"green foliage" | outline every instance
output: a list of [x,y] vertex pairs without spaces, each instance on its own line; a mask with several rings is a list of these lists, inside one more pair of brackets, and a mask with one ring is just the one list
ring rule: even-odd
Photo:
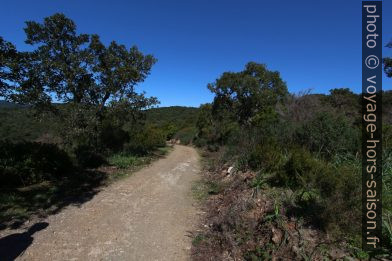
[[211,104],[205,104],[200,106],[200,108],[196,124],[197,130],[197,134],[196,139],[199,145],[206,145],[206,140],[214,140],[214,137],[212,137],[213,133],[213,123],[212,112],[212,108]]
[[[223,160],[235,165],[239,171],[256,170],[258,175],[249,184],[256,193],[262,189],[267,190],[272,186],[291,193],[290,200],[283,202],[288,214],[302,218],[309,224],[315,225],[333,237],[338,238],[352,239],[357,246],[360,242],[361,179],[358,155],[360,148],[360,132],[358,116],[360,111],[360,97],[347,89],[332,89],[329,95],[288,95],[283,81],[273,72],[268,71],[265,66],[250,63],[242,73],[224,73],[215,83],[208,86],[215,95],[213,103],[201,106],[197,126],[196,144],[210,148],[212,144],[224,146]],[[384,124],[384,155],[389,149],[389,125]],[[390,207],[392,201],[387,192],[383,194],[384,206]],[[384,187],[391,188],[389,180],[384,173]],[[387,159],[384,163],[384,170],[391,171]],[[387,124],[390,118],[387,112],[384,119]],[[383,97],[389,100],[389,92]]]
[[321,215],[323,225],[327,231],[336,236],[352,235],[356,238],[360,233],[360,227],[361,221],[360,217],[361,209],[361,188],[360,165],[356,164],[355,166],[346,163],[346,164],[340,166],[336,166],[333,173],[328,176],[320,176],[320,180],[316,185],[323,200],[323,204],[325,208]]
[[247,124],[248,120],[260,111],[264,110],[268,107],[273,106],[284,100],[288,93],[286,85],[280,77],[279,72],[267,70],[266,65],[250,62],[246,66],[244,70],[238,73],[226,72],[214,83],[208,85],[209,90],[215,94],[213,105],[213,115],[220,119],[227,118],[235,120],[241,124]]
[[162,147],[166,145],[166,137],[164,132],[158,128],[153,126],[147,126],[141,129],[132,131],[130,134],[129,142],[124,145],[124,152],[131,153],[139,155],[144,155],[150,152],[158,147]]
[[358,123],[358,115],[361,111],[361,104],[360,95],[354,94],[350,89],[346,88],[342,88],[338,89],[330,89],[330,95],[324,97],[324,101],[330,106],[336,110],[346,115],[346,120],[350,121],[352,119]]
[[8,94],[9,92],[10,86],[10,82],[14,81],[16,78],[15,70],[17,66],[15,63],[15,59],[16,60],[18,55],[15,47],[12,43],[5,41],[0,35],[0,96],[4,96]]
[[194,125],[197,119],[198,114],[199,110],[198,108],[177,106],[169,106],[171,107],[166,107],[152,108],[146,111],[146,119],[148,124],[155,124],[159,126],[166,126],[171,125],[171,127],[179,129],[187,127]]
[[255,148],[249,153],[248,160],[248,165],[251,169],[256,170],[261,169],[268,173],[274,173],[279,170],[281,166],[284,162],[284,156],[277,145],[277,144],[267,143],[263,145],[261,144],[256,144]]
[[133,166],[137,165],[140,159],[139,158],[139,157],[121,154],[115,154],[111,156],[108,159],[109,164],[121,169],[126,169]]
[[384,240],[386,241],[385,243],[391,250],[392,244],[392,211],[388,210],[384,210],[383,219],[383,230]]
[[[217,145],[225,145],[232,136],[234,132],[238,131],[238,124],[224,117],[221,117],[213,112],[213,106],[210,104],[205,104],[200,106],[200,110],[196,124],[197,130],[194,142],[195,145],[200,146],[208,145],[209,147],[213,147]],[[213,118],[214,114],[217,118]]]
[[299,144],[307,146],[311,151],[325,156],[331,158],[333,155],[349,153],[354,154],[359,150],[359,137],[360,133],[358,129],[352,127],[343,116],[333,114],[328,112],[324,112],[318,114],[312,119],[304,124],[297,132],[298,140]]
[[277,183],[284,186],[294,189],[305,188],[309,186],[315,182],[321,170],[324,174],[328,166],[321,161],[314,158],[308,151],[301,148],[294,148],[291,152],[291,154],[288,160],[285,164],[282,170],[278,172],[275,178]]
[[117,128],[110,123],[107,123],[103,124],[99,139],[101,147],[107,150],[114,152],[122,151],[124,144],[129,141],[129,133],[123,129],[121,128]]
[[[145,79],[156,60],[150,55],[145,56],[135,47],[128,49],[123,45],[119,45],[114,41],[107,47],[102,44],[97,35],[77,34],[75,23],[63,14],[57,13],[44,19],[43,23],[32,21],[25,22],[26,43],[38,47],[33,51],[25,54],[26,58],[21,64],[20,76],[15,87],[14,94],[11,98],[25,103],[36,104],[40,102],[46,102],[51,100],[51,94],[55,94],[57,99],[65,103],[97,105],[100,113],[108,100],[117,101],[125,99],[134,102],[139,102],[143,94],[136,94],[133,86]],[[143,98],[143,102],[150,102]]]
[[[137,84],[144,81],[156,60],[153,56],[143,54],[134,46],[128,49],[124,46],[113,41],[107,47],[102,43],[97,35],[78,34],[76,24],[63,14],[57,13],[44,19],[42,23],[31,21],[26,22],[26,43],[32,45],[33,50],[28,52],[17,52],[14,47],[1,39],[1,57],[0,72],[12,73],[14,77],[3,75],[1,80],[7,80],[7,92],[1,92],[0,96],[12,101],[22,104],[32,105],[41,116],[45,112],[50,112],[59,123],[58,134],[61,138],[62,145],[69,151],[74,151],[81,147],[91,147],[94,151],[121,150],[123,143],[127,141],[127,134],[121,131],[125,124],[132,125],[143,124],[144,116],[143,110],[147,109],[158,103],[157,99],[153,97],[149,98],[143,93],[136,92],[135,88]],[[62,105],[55,105],[53,101],[54,97]],[[112,145],[108,141],[111,137],[115,138]],[[120,130],[110,132],[110,127]]]
[[253,251],[249,251],[244,255],[245,260],[253,261],[270,260],[271,260],[272,256],[270,255],[269,251],[275,247],[271,244],[269,244],[263,247],[257,246],[255,250]]
[[153,108],[146,111],[146,123],[150,125],[154,125],[162,130],[166,135],[166,140],[175,139],[180,139],[182,144],[191,144],[196,134],[195,126],[199,109],[197,108],[176,106],[167,107]]
[[87,145],[80,145],[75,148],[72,152],[72,154],[75,158],[77,165],[82,168],[96,168],[105,163],[105,159],[104,158],[101,154],[97,152],[95,148]]
[[383,204],[383,228],[384,240],[385,244],[388,249],[392,249],[392,149],[391,145],[392,139],[392,125],[384,125],[383,132],[383,145],[384,149],[383,158],[383,174],[382,178],[383,182],[383,198],[382,196]]
[[284,166],[273,179],[275,183],[298,192],[298,203],[303,212],[307,214],[307,218],[312,217],[317,221],[318,225],[332,233],[337,233],[335,231],[358,232],[360,221],[360,185],[359,164],[352,165],[352,164],[335,165],[320,159],[315,158],[309,151],[301,148],[293,148],[288,160]]
[[[388,57],[385,57],[383,60],[385,75],[386,73],[387,77],[392,77],[392,58]],[[386,47],[391,48],[392,48],[392,41],[390,42],[386,45]]]
[[45,180],[51,180],[60,178],[70,174],[72,170],[72,163],[66,152],[59,149],[56,145],[31,142],[27,142],[13,143],[5,141],[0,143],[0,185],[6,187],[13,187],[30,185],[41,182]]
[[191,143],[195,137],[196,133],[196,131],[195,127],[187,127],[178,131],[174,136],[174,138],[180,140],[181,144],[187,145]]
[[44,135],[49,135],[53,134],[53,127],[54,121],[48,118],[42,121],[38,121],[34,116],[33,112],[30,108],[20,107],[0,107],[0,140],[23,141],[21,140],[31,141],[39,139]]

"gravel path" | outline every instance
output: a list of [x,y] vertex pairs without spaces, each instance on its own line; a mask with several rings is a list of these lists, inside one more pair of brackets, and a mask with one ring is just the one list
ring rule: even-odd
[[191,147],[176,145],[171,153],[166,157],[135,173],[128,178],[117,182],[105,188],[92,199],[80,206],[69,206],[59,213],[49,217],[41,222],[41,227],[17,231],[27,239],[33,240],[26,249],[16,260],[171,260],[188,260],[191,244],[189,233],[197,221],[198,212],[191,194],[191,188],[192,182],[198,179],[199,165],[199,158],[197,152]]

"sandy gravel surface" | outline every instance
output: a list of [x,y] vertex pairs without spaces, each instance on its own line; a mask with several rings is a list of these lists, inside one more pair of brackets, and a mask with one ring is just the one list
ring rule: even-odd
[[198,154],[193,148],[184,146],[176,145],[173,151],[166,157],[135,173],[128,178],[117,182],[105,188],[92,199],[80,206],[69,206],[59,213],[49,217],[41,222],[43,226],[35,231],[19,230],[4,231],[1,237],[18,232],[19,234],[32,240],[26,250],[16,260],[171,260],[188,260],[191,243],[189,233],[197,222],[197,208],[191,194],[191,185],[197,178],[200,170]]

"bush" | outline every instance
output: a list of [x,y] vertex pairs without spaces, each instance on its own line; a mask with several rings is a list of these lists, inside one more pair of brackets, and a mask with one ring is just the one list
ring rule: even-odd
[[307,187],[314,183],[318,175],[329,174],[325,172],[327,172],[328,166],[324,163],[316,159],[312,156],[310,152],[302,148],[293,148],[288,160],[284,165],[281,171],[278,171],[274,181],[279,185],[287,187],[293,189],[302,189]]
[[279,170],[284,162],[284,157],[282,153],[280,148],[275,144],[267,144],[263,145],[258,143],[255,148],[251,151],[248,157],[248,166],[254,170],[262,169],[269,173],[275,172]]
[[72,163],[67,153],[53,144],[47,144],[35,142],[27,142],[13,143],[6,141],[0,142],[0,184],[4,187],[10,187],[25,186],[41,182],[47,180],[58,179],[70,173],[72,169]]
[[162,147],[166,145],[166,137],[165,132],[155,127],[150,126],[146,126],[146,127],[140,130],[132,132],[130,135],[130,139],[128,143],[124,145],[124,152],[127,153],[140,155],[144,155],[150,152],[158,147]]
[[360,164],[345,164],[337,166],[317,158],[313,157],[311,153],[305,149],[299,148],[294,148],[287,162],[284,166],[282,170],[278,172],[274,179],[277,184],[291,189],[297,193],[297,197],[296,202],[303,216],[327,231],[339,236],[343,233],[355,235],[358,231],[360,224],[360,203],[361,197],[360,168]]
[[85,145],[80,145],[82,146],[78,146],[74,151],[74,154],[76,158],[77,164],[79,167],[84,168],[95,168],[105,163],[105,160],[103,156],[97,152],[96,151],[93,147]]
[[358,243],[359,241],[361,223],[361,183],[360,166],[358,163],[358,167],[348,164],[335,167],[328,176],[326,175],[321,175],[317,177],[319,181],[317,187],[323,200],[323,205],[325,208],[320,217],[323,222],[323,226],[325,229],[338,237],[347,234],[356,237],[358,236]]
[[207,140],[203,138],[195,137],[193,141],[193,144],[198,147],[201,148],[199,147],[203,147],[207,145]]
[[110,124],[106,124],[102,129],[100,137],[100,141],[102,148],[107,149],[111,151],[117,152],[122,150],[123,149],[123,145],[129,140],[129,134],[125,131],[119,127],[113,126]]
[[340,115],[336,115],[329,112],[323,112],[317,114],[315,118],[305,123],[298,131],[297,135],[298,143],[306,146],[310,151],[315,152],[330,158],[337,154],[342,154],[346,153],[355,154],[360,149],[360,131],[352,127],[344,117]]

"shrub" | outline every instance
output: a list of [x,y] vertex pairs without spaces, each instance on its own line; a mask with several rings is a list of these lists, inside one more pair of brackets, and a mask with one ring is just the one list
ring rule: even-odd
[[311,153],[305,149],[299,148],[294,148],[287,162],[284,166],[282,170],[278,172],[274,179],[276,183],[294,190],[298,196],[296,202],[301,212],[306,218],[332,234],[341,236],[342,233],[347,233],[353,235],[357,234],[360,224],[360,211],[361,189],[359,164],[350,164],[346,163],[342,165],[336,166],[323,160],[313,157]]
[[280,170],[284,161],[284,157],[282,153],[280,147],[275,144],[267,144],[263,145],[261,144],[257,144],[248,157],[248,166],[254,170],[262,169],[267,172],[271,173]]
[[109,149],[109,150],[117,152],[122,150],[123,149],[123,145],[129,140],[129,134],[121,128],[114,126],[110,124],[106,124],[102,129],[100,137],[100,145],[105,149]]
[[128,143],[124,145],[124,152],[132,154],[144,155],[150,152],[158,147],[162,147],[166,145],[166,137],[165,132],[155,127],[151,126],[146,126],[145,128],[135,131],[130,134],[130,139]]
[[358,167],[346,164],[345,165],[337,166],[329,176],[320,175],[318,178],[320,181],[317,186],[323,199],[323,204],[325,208],[320,217],[323,222],[323,227],[336,236],[341,236],[345,234],[351,235],[359,240],[361,221],[361,178],[359,164]]
[[302,189],[309,186],[314,183],[317,177],[321,174],[326,174],[327,169],[327,165],[321,161],[318,160],[313,157],[310,152],[305,149],[301,148],[293,148],[288,160],[284,165],[281,171],[278,171],[274,181],[278,184],[293,189]]
[[48,144],[33,142],[27,142],[13,143],[6,141],[0,142],[0,182],[1,186],[8,187],[26,186],[48,180],[57,179],[69,174],[72,169],[72,164],[70,159],[66,152],[60,149],[55,144]]
[[329,112],[323,112],[317,114],[315,118],[305,123],[298,131],[297,135],[298,143],[306,146],[310,151],[319,153],[329,158],[339,153],[340,154],[348,153],[355,154],[359,149],[360,133],[358,129],[353,128],[343,116],[333,114]]
[[203,147],[207,145],[207,140],[203,138],[197,137],[195,137],[192,143],[196,146],[199,147]]
[[103,156],[97,152],[95,148],[91,146],[84,145],[80,145],[74,150],[74,154],[76,158],[77,164],[79,167],[86,168],[95,168],[105,163],[105,160]]

